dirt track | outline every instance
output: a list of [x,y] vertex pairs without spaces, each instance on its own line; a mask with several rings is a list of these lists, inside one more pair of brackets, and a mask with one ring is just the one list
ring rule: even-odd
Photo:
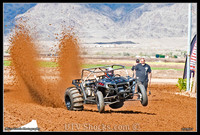
[[[42,72],[37,63],[37,49],[35,49],[35,45],[32,39],[27,32],[23,30],[23,27],[18,27],[20,28],[14,36],[11,41],[12,48],[10,50],[12,65],[13,69],[9,71],[4,71],[4,79],[8,78],[9,83],[4,80],[4,128],[8,127],[13,128],[22,126],[28,123],[32,120],[36,120],[40,131],[182,131],[188,129],[191,131],[196,131],[196,98],[191,98],[173,94],[178,91],[179,91],[175,84],[158,84],[152,83],[151,89],[152,95],[149,96],[149,103],[147,107],[143,107],[139,102],[127,101],[122,108],[114,110],[106,106],[105,113],[98,113],[96,105],[85,105],[84,111],[68,111],[64,104],[64,93],[66,88],[71,84],[71,80],[80,76],[79,71],[81,71],[80,67],[81,63],[78,58],[77,41],[73,36],[63,33],[64,34],[59,45],[60,50],[58,59],[59,69],[58,80],[54,78],[50,81],[47,78],[46,80],[42,77],[56,76],[57,70],[49,68],[50,72]],[[17,86],[12,80],[13,74],[17,79]],[[11,72],[11,76],[7,75]],[[43,70],[48,70],[48,67]]]
[[192,131],[196,131],[196,98],[191,98],[173,94],[169,93],[179,91],[175,85],[153,84],[151,87],[152,95],[149,96],[149,103],[147,107],[143,107],[138,101],[127,101],[123,107],[119,109],[112,109],[106,106],[105,113],[101,114],[98,113],[96,105],[85,105],[83,111],[68,111],[64,106],[59,108],[47,107],[38,104],[30,100],[25,100],[20,97],[20,93],[12,86],[8,85],[4,86],[4,127],[19,127],[28,123],[35,118],[41,131],[182,131],[181,128],[193,128]]

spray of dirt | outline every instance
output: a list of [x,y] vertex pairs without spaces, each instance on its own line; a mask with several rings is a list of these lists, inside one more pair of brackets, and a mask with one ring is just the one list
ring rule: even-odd
[[75,79],[80,78],[80,65],[81,61],[78,54],[79,54],[78,49],[78,45],[77,38],[72,33],[68,32],[67,33],[63,32],[62,35],[63,35],[60,41],[59,48],[60,51],[58,52],[59,58],[58,56],[58,61],[60,73],[60,79],[61,77],[60,85],[62,85],[65,89],[68,84],[71,84],[72,80]]
[[34,41],[30,35],[30,32],[24,27],[19,25],[15,29],[15,34],[11,37],[10,44],[11,44],[10,53],[13,70],[11,70],[17,79],[17,83],[19,94],[17,98],[24,101],[31,101],[45,106],[60,107],[64,107],[64,93],[66,89],[70,84],[74,75],[76,77],[80,77],[79,73],[80,71],[80,64],[78,58],[78,52],[77,47],[78,45],[77,40],[72,34],[63,32],[63,37],[60,41],[59,48],[60,48],[58,60],[60,73],[60,77],[59,81],[49,82],[43,80],[39,68],[40,68],[38,62],[39,55]]

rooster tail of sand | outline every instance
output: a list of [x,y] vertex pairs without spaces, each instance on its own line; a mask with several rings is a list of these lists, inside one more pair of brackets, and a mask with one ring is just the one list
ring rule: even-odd
[[22,26],[15,28],[15,32],[10,39],[10,47],[11,65],[13,70],[11,70],[17,81],[16,85],[18,86],[19,95],[18,98],[30,98],[32,102],[35,102],[41,105],[47,106],[58,107],[64,107],[64,93],[67,87],[71,85],[72,80],[80,76],[80,64],[78,48],[78,43],[77,39],[69,32],[62,32],[63,35],[60,41],[59,48],[59,55],[57,59],[59,66],[57,67],[60,72],[59,77],[59,81],[49,82],[45,82],[42,78],[42,76],[40,72],[40,68],[38,62],[39,55],[37,47],[33,39],[30,34],[29,30]]

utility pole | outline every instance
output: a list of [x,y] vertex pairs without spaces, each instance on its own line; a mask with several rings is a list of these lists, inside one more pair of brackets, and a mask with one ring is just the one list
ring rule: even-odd
[[189,2],[188,9],[188,43],[187,58],[187,91],[191,90],[190,89],[190,50],[191,36],[191,30],[192,16],[192,11],[191,13],[192,8],[192,4],[190,3]]

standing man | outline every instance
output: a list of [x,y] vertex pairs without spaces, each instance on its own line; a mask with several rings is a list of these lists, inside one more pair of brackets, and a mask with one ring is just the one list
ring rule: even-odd
[[[136,59],[136,61],[135,65],[133,65],[131,69],[133,72],[133,78],[135,74],[134,70],[135,72],[135,68],[138,63],[139,65],[140,60],[138,59]],[[134,97],[135,89],[135,84],[132,88],[132,91]],[[135,83],[135,82],[134,81],[134,83]]]
[[[138,77],[137,78],[144,86],[147,92],[148,83],[149,81],[149,87],[151,83],[152,72],[151,74],[151,68],[147,63],[146,65],[145,60],[143,57],[140,61],[140,63],[135,66],[134,74],[134,78]],[[150,94],[151,94],[150,90],[149,93]]]
[[138,63],[139,65],[140,60],[138,59],[136,59],[136,61],[135,65],[133,65],[131,69],[133,72],[133,76],[134,78],[134,73],[135,67]]

